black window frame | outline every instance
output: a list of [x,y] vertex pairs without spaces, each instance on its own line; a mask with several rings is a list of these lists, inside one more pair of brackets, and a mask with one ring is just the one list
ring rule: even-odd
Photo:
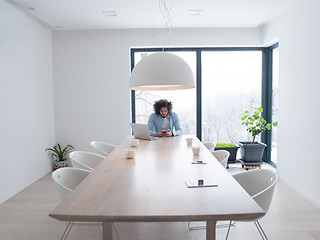
[[[273,89],[273,50],[279,47],[279,43],[276,43],[266,48],[266,69],[265,91],[264,91],[266,95],[264,96],[266,104],[265,103],[264,109],[266,109],[266,112],[264,116],[267,122],[272,122],[272,113],[273,95],[272,97]],[[275,163],[271,161],[271,156],[272,134],[272,128],[271,131],[265,131],[262,135],[264,141],[267,145],[267,149],[265,152],[265,161],[272,166],[276,168],[276,163]]]
[[[202,76],[201,65],[202,57],[201,59],[202,52],[207,51],[261,51],[262,55],[262,73],[261,104],[264,110],[262,115],[268,122],[272,121],[272,57],[272,50],[278,47],[278,43],[268,47],[183,47],[179,48],[175,47],[161,48],[130,48],[131,66],[131,72],[135,65],[134,57],[135,53],[140,52],[157,52],[166,51],[175,52],[179,51],[190,52],[196,52],[196,126],[196,135],[201,141],[202,137],[202,101],[201,82]],[[275,167],[277,166],[271,160],[271,135],[270,131],[266,131],[261,134],[261,141],[267,144],[263,160],[268,163]],[[135,90],[131,90],[131,120],[133,123],[136,121],[135,116]]]

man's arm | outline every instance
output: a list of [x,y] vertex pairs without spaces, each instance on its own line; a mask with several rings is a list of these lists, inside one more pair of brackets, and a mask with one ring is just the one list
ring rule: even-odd
[[148,128],[151,136],[156,136],[156,128],[154,122],[155,115],[153,114],[152,113],[149,117],[148,122]]
[[177,136],[182,135],[182,130],[179,119],[178,115],[174,113],[174,126],[175,130],[173,134],[175,135],[173,136]]

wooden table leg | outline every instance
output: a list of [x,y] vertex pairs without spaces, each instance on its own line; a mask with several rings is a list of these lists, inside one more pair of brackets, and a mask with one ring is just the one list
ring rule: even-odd
[[111,222],[104,222],[100,223],[102,224],[103,235],[102,233],[103,240],[111,240],[113,239],[113,235],[112,224]]
[[206,224],[206,240],[215,240],[216,238],[215,239],[216,231],[216,221],[207,221]]

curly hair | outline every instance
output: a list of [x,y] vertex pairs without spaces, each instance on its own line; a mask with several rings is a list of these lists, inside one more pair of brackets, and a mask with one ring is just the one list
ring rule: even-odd
[[172,111],[172,102],[170,101],[164,100],[166,99],[160,99],[162,100],[155,101],[154,105],[153,106],[154,110],[156,114],[160,114],[160,110],[162,107],[166,107],[168,109],[168,113],[171,113]]

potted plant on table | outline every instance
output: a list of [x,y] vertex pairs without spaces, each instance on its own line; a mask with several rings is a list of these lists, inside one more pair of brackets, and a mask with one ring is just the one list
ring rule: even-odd
[[273,123],[267,123],[265,119],[260,115],[263,111],[263,107],[259,107],[254,109],[253,113],[251,113],[247,110],[240,114],[240,118],[242,122],[242,125],[246,126],[247,130],[252,136],[252,142],[239,142],[240,151],[241,159],[245,166],[260,166],[262,163],[262,159],[264,150],[267,145],[264,143],[255,141],[255,138],[263,132],[263,131],[270,130],[272,126],[277,127],[278,123],[277,122]]
[[59,143],[57,145],[52,148],[48,148],[44,151],[48,151],[52,157],[53,157],[55,162],[54,169],[57,169],[63,167],[67,167],[68,165],[67,160],[68,162],[68,153],[74,149],[73,146],[72,146],[69,144],[64,148],[61,147]]

